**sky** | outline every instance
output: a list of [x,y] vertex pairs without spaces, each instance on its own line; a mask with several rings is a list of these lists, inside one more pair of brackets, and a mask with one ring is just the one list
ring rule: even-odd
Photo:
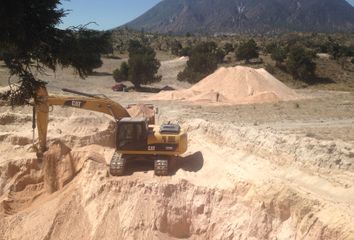
[[[162,0],[69,0],[62,0],[62,8],[66,10],[70,10],[65,18],[62,19],[63,23],[58,27],[65,28],[72,26],[84,25],[90,22],[96,22],[97,24],[90,24],[88,28],[100,30],[108,30],[117,27],[134,19],[148,10]],[[354,5],[354,0],[346,0],[353,5]]]
[[70,10],[65,18],[61,19],[63,23],[58,27],[65,28],[72,26],[84,25],[90,22],[96,22],[98,25],[90,24],[88,28],[100,30],[106,30],[117,27],[134,19],[142,14],[157,4],[161,0],[69,0],[61,0],[62,8],[66,10]]

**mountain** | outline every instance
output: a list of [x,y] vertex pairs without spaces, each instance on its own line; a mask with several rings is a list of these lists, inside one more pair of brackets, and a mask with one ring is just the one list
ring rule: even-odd
[[137,30],[143,29],[146,31],[164,33],[172,32],[177,34],[192,33],[275,33],[291,31],[316,32],[331,32],[354,31],[354,7],[349,4],[346,0],[162,0],[162,1],[142,15],[134,20],[124,25],[129,28]]

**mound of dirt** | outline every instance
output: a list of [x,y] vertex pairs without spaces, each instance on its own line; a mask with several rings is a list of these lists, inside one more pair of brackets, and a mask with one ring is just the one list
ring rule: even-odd
[[192,87],[185,90],[162,92],[150,98],[149,100],[180,100],[198,103],[199,102],[214,103],[237,104],[262,103],[266,102],[285,101],[293,100],[299,98],[295,91],[289,88],[278,80],[264,69],[256,69],[240,66],[226,68],[222,67],[212,74],[208,76]]
[[48,201],[47,195],[62,189],[72,181],[81,170],[86,162],[90,160],[105,166],[106,164],[105,159],[102,155],[98,153],[101,148],[97,150],[96,145],[80,148],[79,150],[73,151],[61,141],[55,141],[50,146],[48,150],[44,155],[41,166],[39,164],[38,160],[34,159],[25,159],[8,163],[0,168],[0,214],[12,215],[30,207],[36,202]]
[[127,108],[127,110],[130,116],[134,118],[139,117],[144,117],[148,119],[151,124],[155,123],[155,109],[153,105],[143,104],[132,104],[134,105],[129,105]]

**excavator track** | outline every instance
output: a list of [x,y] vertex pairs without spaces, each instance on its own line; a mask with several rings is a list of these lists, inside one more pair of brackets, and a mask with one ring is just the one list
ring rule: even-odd
[[154,172],[156,176],[167,176],[169,171],[169,159],[156,159],[154,162]]
[[126,162],[126,158],[120,154],[116,152],[115,152],[112,157],[110,164],[110,174],[113,176],[120,176],[124,175]]

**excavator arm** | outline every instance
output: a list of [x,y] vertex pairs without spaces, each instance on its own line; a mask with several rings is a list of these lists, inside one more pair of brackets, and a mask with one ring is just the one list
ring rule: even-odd
[[50,106],[65,106],[83,109],[93,111],[104,113],[110,115],[117,121],[125,117],[130,117],[130,115],[124,107],[117,103],[107,98],[95,97],[96,96],[86,97],[77,96],[79,97],[53,96],[49,96],[46,87],[41,87],[37,92],[36,96],[34,100],[35,106],[35,112],[37,116],[37,124],[39,143],[39,149],[38,156],[40,157],[46,150],[47,133],[48,125],[48,121]]

